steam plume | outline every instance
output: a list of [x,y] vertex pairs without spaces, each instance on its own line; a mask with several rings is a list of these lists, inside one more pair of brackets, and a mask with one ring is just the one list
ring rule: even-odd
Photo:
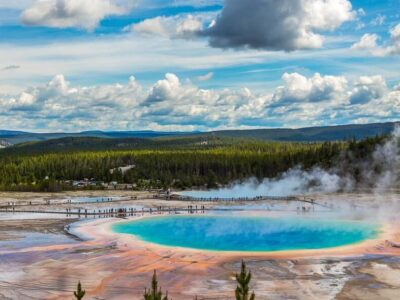
[[[385,143],[377,146],[368,161],[356,161],[355,165],[345,166],[339,165],[329,170],[324,170],[319,167],[315,167],[310,170],[305,170],[298,166],[287,171],[274,179],[264,179],[261,183],[254,178],[250,179],[245,182],[236,184],[230,187],[211,191],[208,193],[201,192],[201,197],[217,197],[221,198],[240,197],[254,197],[263,195],[274,196],[286,196],[313,193],[330,193],[342,191],[353,191],[359,188],[368,188],[375,192],[380,193],[387,191],[395,187],[399,181],[400,163],[399,147],[400,133],[400,126],[396,126],[391,135]],[[349,170],[348,167],[360,169],[360,177],[356,180]]]

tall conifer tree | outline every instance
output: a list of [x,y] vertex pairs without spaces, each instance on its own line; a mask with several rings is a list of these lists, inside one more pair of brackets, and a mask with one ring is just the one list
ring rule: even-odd
[[154,269],[154,273],[152,278],[151,287],[149,290],[145,289],[144,298],[144,300],[168,300],[168,291],[164,297],[162,294],[161,288],[158,288],[158,284],[156,272]]
[[254,300],[255,296],[254,291],[250,296],[249,293],[249,284],[251,280],[252,275],[250,271],[247,271],[246,265],[244,261],[242,261],[240,274],[236,274],[236,280],[238,284],[235,293],[236,300]]

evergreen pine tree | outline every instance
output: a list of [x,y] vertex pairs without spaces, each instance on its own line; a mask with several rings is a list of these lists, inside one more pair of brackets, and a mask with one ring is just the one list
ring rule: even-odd
[[74,291],[74,295],[77,300],[79,300],[83,299],[86,293],[86,291],[81,289],[83,288],[82,287],[80,281],[77,286],[77,291]]
[[168,300],[168,291],[164,297],[162,294],[161,288],[158,288],[158,284],[156,272],[154,269],[154,273],[152,278],[151,287],[149,290],[145,289],[144,298],[144,300]]
[[242,261],[240,274],[236,274],[236,280],[238,283],[235,293],[236,300],[254,300],[255,296],[254,291],[249,297],[249,284],[252,276],[250,271],[248,272],[246,268],[246,265],[244,261]]

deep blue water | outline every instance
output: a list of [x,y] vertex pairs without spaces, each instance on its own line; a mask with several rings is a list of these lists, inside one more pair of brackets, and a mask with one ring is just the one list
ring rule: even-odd
[[379,226],[370,223],[343,221],[328,221],[299,218],[272,218],[256,216],[210,216],[165,216],[145,219],[115,224],[112,229],[118,233],[132,234],[145,241],[168,246],[175,246],[207,250],[228,251],[271,251],[327,248],[351,244],[375,237],[379,234]]

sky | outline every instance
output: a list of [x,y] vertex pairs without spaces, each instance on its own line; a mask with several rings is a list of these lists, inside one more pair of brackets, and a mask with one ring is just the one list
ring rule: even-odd
[[300,127],[399,121],[400,110],[400,0],[173,0],[0,0],[0,129],[39,132],[105,130],[205,131],[223,129]]

